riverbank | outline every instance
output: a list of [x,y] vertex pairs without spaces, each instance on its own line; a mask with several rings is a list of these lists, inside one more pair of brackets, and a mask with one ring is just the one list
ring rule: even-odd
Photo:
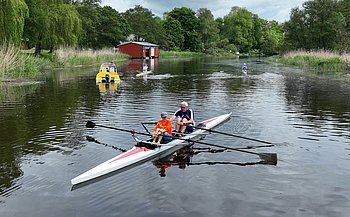
[[202,52],[198,52],[180,51],[169,51],[159,50],[159,57],[162,58],[176,58],[195,57],[203,57],[207,56],[211,57],[215,56],[220,57],[235,58],[238,56],[232,53],[218,53],[215,55],[207,54]]
[[0,81],[8,81],[20,79],[34,79],[39,77],[49,71],[56,68],[65,68],[97,64],[104,62],[116,62],[124,61],[131,58],[128,55],[116,52],[112,49],[92,50],[89,49],[85,50],[79,50],[71,48],[64,48],[56,50],[54,53],[43,52],[42,57],[37,57],[33,56],[35,50],[20,50],[12,46],[9,46],[0,48]]
[[345,54],[341,55],[334,52],[328,51],[291,51],[286,53],[281,56],[276,56],[268,58],[274,62],[278,61],[279,62],[287,65],[291,65],[304,67],[313,68],[317,70],[317,72],[339,72],[344,71],[350,69],[350,54]]

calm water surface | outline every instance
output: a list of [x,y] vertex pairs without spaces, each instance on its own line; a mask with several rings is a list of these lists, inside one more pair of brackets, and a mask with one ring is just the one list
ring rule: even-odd
[[[122,82],[116,86],[96,86],[95,81],[95,72],[99,66],[54,72],[42,82],[23,85],[1,86],[0,103],[0,217],[97,216],[336,216],[350,216],[350,86],[349,77],[322,75],[252,59],[247,60],[231,59],[194,59],[189,60],[160,60],[152,76],[137,78],[131,64],[120,66]],[[217,130],[246,137],[278,143],[273,147],[257,147],[249,151],[277,153],[279,160],[277,166],[254,164],[259,161],[257,156],[233,151],[209,150],[204,145],[195,145],[191,156],[181,163],[175,162],[160,174],[159,162],[149,162],[71,192],[70,179],[122,152],[87,140],[85,136],[90,136],[102,143],[129,150],[135,142],[130,134],[102,128],[85,129],[86,120],[92,120],[98,124],[142,131],[141,122],[158,120],[161,111],[174,112],[182,100],[188,101],[197,121],[232,112],[232,118]],[[264,144],[216,134],[206,136],[205,142],[234,147],[260,146]],[[250,69],[248,77],[242,78],[240,68],[245,61]]]

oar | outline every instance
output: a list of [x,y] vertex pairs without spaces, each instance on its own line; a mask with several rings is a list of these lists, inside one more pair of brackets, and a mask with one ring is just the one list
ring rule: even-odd
[[[197,141],[196,140],[186,139],[182,138],[172,137],[174,139],[185,140],[183,141],[194,142],[200,144],[216,147],[223,148],[235,151],[242,152],[250,154],[258,155],[261,159],[266,161],[268,163],[266,164],[277,165],[277,154],[275,153],[257,153],[244,150],[240,150],[240,149],[223,146],[209,143]],[[137,132],[133,130],[128,130],[114,127],[110,127],[96,124],[91,121],[89,121],[86,123],[86,127],[90,128],[94,128],[95,126],[122,131],[124,132],[128,132],[134,134],[146,135],[149,136],[149,134],[140,132]],[[204,128],[203,128],[205,130],[209,130]]]
[[121,148],[111,145],[104,143],[99,142],[99,141],[94,138],[90,136],[86,136],[87,141],[91,142],[95,142],[95,143],[103,145],[103,146],[112,148],[116,150],[123,151],[121,152],[125,152],[128,150]]
[[227,133],[223,132],[210,129],[200,127],[196,126],[193,126],[193,128],[204,130],[207,130],[205,131],[216,133],[225,135],[244,139],[258,142],[268,144],[272,146],[274,146],[274,143],[273,143],[266,141],[250,138],[237,135]]
[[187,139],[181,139],[180,137],[180,140],[185,140],[190,142],[194,142],[200,144],[216,147],[241,152],[255,155],[259,156],[262,160],[266,161],[267,164],[276,165],[277,165],[277,154],[275,153],[259,153],[248,151],[230,147],[213,144],[204,142]]
[[86,126],[88,128],[94,128],[95,126],[111,129],[117,130],[125,132],[128,132],[133,134],[137,134],[150,136],[151,135],[147,133],[137,132],[134,130],[129,130],[113,127],[106,126],[102,125],[96,124],[95,123],[91,121],[87,121]]

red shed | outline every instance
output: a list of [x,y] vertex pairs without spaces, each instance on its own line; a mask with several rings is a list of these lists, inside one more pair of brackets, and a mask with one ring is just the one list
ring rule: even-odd
[[149,59],[154,58],[158,58],[159,54],[158,49],[158,45],[146,42],[126,42],[124,43],[123,43],[118,46],[119,52],[128,54],[129,55],[133,58],[144,58]]

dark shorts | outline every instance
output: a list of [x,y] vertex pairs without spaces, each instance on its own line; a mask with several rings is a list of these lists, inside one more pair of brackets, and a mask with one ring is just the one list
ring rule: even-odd
[[194,129],[193,126],[187,126],[185,130],[185,132],[192,133]]

